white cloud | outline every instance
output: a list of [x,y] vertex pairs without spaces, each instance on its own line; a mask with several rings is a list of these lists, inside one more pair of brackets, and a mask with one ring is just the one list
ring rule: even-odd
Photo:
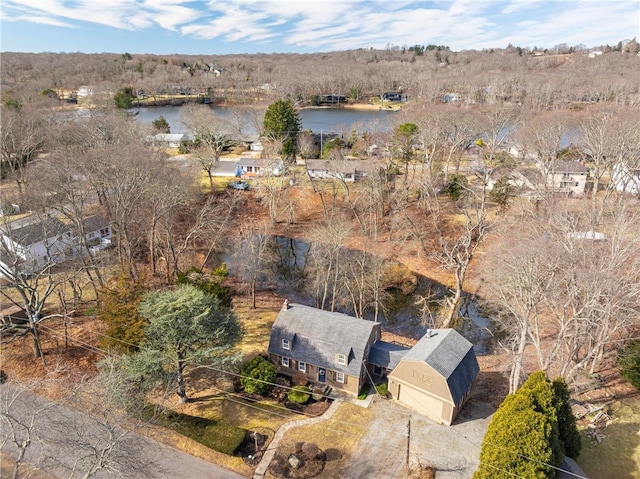
[[548,0],[511,0],[501,11],[502,14],[510,14],[524,10],[540,7],[544,8],[544,3]]
[[429,2],[410,0],[212,0],[207,2],[186,0],[3,0],[2,21],[20,21],[52,25],[68,28],[81,22],[98,24],[118,29],[141,31],[157,26],[165,30],[196,39],[210,40],[215,39],[247,45],[248,50],[253,49],[253,42],[268,43],[274,49],[287,45],[291,50],[340,49],[385,45],[444,44],[456,50],[502,47],[510,43],[522,46],[552,46],[558,43],[594,45],[638,36],[638,0],[618,0],[607,2],[591,0],[437,0]]

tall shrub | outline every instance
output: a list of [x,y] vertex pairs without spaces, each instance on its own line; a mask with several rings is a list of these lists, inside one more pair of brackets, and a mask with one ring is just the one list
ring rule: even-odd
[[575,459],[579,456],[582,448],[581,439],[576,423],[576,419],[572,411],[569,401],[570,399],[569,390],[564,378],[560,377],[553,380],[553,385],[555,397],[555,405],[557,412],[559,433],[560,439],[564,447],[565,455]]
[[554,479],[565,454],[576,458],[580,451],[580,439],[570,407],[568,389],[563,379],[557,379],[552,383],[541,370],[532,374],[517,392],[508,396],[495,413],[484,439],[480,455],[480,465],[472,479],[487,479],[499,477],[519,477],[529,479]]
[[631,341],[624,346],[618,353],[618,365],[621,376],[638,389],[640,389],[640,341]]

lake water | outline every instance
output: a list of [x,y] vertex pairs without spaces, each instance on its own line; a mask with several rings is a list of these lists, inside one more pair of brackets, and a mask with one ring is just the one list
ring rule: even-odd
[[[340,109],[306,109],[299,111],[303,129],[309,129],[317,133],[323,132],[328,133],[334,132],[347,135],[353,130],[375,132],[391,132],[395,112],[390,110],[362,110]],[[136,117],[139,121],[150,123],[161,116],[165,118],[170,126],[171,133],[189,133],[188,129],[181,123],[180,118],[181,106],[164,106],[160,107],[149,107],[132,110],[137,113]],[[228,117],[234,113],[234,107],[211,107],[215,113],[224,118]],[[247,124],[245,133],[249,136],[257,135],[255,128]]]

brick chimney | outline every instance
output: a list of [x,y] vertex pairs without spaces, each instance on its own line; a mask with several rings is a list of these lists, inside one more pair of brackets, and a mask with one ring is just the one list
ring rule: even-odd
[[288,310],[289,304],[289,303],[288,299],[285,299],[282,307],[282,310]]

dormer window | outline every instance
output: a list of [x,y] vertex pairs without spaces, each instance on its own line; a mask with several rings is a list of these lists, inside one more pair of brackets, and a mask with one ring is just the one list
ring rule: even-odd
[[290,350],[290,341],[287,339],[282,339],[282,349],[286,350]]
[[337,363],[341,365],[346,365],[346,355],[342,354],[337,354]]

